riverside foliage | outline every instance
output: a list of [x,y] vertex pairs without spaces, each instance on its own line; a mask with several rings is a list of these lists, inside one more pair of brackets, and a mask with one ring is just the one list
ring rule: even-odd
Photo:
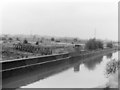
[[85,48],[88,50],[94,50],[99,49],[103,49],[103,42],[99,40],[94,39],[90,39],[90,41],[89,39],[85,45]]

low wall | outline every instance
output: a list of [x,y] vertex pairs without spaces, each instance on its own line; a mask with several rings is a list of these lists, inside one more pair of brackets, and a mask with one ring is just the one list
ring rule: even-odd
[[62,58],[60,59],[65,58],[69,56],[69,53],[64,53],[64,54],[50,55],[42,56],[27,58],[17,59],[4,61],[0,62],[1,64],[2,62],[2,71],[6,71],[19,68],[26,67],[30,65],[40,64],[44,62],[44,63],[49,61],[49,62],[53,60],[56,60]]

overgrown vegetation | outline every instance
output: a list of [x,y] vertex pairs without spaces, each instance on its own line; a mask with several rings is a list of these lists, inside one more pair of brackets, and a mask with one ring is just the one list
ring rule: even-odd
[[91,40],[87,40],[89,41],[85,44],[85,48],[88,50],[92,50],[103,49],[103,42],[99,40],[93,39],[89,39]]
[[112,60],[107,63],[106,70],[107,74],[115,73],[118,68],[120,65],[120,61],[117,61],[114,59]]
[[120,86],[120,84],[118,82],[120,79],[120,60],[117,60],[113,59],[109,61],[106,66],[106,74],[108,79],[109,77],[109,80],[107,84],[105,85],[109,88],[116,88]]

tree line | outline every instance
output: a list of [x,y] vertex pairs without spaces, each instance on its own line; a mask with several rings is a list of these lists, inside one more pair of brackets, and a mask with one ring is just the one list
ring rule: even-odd
[[[100,40],[96,40],[95,38],[93,39],[89,39],[85,45],[85,49],[90,50],[104,49],[104,45],[102,41]],[[113,48],[113,46],[112,42],[108,42],[106,45],[106,48]]]

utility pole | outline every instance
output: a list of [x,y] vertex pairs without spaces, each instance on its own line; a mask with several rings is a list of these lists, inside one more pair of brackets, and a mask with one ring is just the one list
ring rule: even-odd
[[96,40],[96,29],[95,27],[94,33],[94,37]]

